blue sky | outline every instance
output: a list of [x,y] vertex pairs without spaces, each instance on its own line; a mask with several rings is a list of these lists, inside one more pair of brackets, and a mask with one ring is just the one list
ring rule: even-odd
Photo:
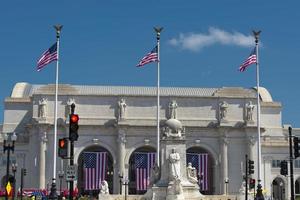
[[[121,85],[156,86],[156,64],[150,64],[141,69],[135,67],[139,60],[155,46],[156,41],[153,26],[164,26],[161,38],[161,86],[190,87],[240,87],[249,88],[255,86],[255,65],[251,66],[246,72],[241,73],[237,71],[239,65],[249,54],[254,46],[254,40],[250,34],[253,29],[262,30],[261,39],[262,45],[260,49],[261,85],[269,90],[274,100],[282,103],[283,107],[282,119],[284,124],[290,124],[294,127],[300,127],[299,78],[300,68],[298,68],[300,48],[299,8],[300,2],[296,1],[262,1],[254,0],[250,1],[230,0],[223,1],[213,0],[198,0],[182,1],[178,0],[152,1],[131,0],[125,1],[74,0],[70,1],[64,0],[43,1],[37,0],[13,0],[0,2],[0,15],[1,23],[0,34],[2,50],[0,56],[0,65],[2,69],[0,79],[0,98],[2,102],[9,96],[14,85],[18,82],[28,82],[34,84],[49,84],[55,82],[55,63],[50,64],[40,72],[35,72],[36,62],[42,52],[55,43],[55,33],[53,25],[58,23],[64,25],[61,37],[60,83],[83,85]],[[0,122],[3,122],[3,102],[0,106]]]

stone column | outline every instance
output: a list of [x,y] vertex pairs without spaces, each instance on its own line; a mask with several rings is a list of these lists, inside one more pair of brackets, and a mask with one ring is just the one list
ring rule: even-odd
[[42,189],[46,188],[45,183],[45,173],[46,169],[45,168],[46,160],[47,142],[48,141],[47,136],[47,132],[43,132],[40,136],[40,145],[39,162],[39,188],[43,188]]
[[[119,129],[118,132],[118,156],[117,160],[118,166],[117,165],[118,170],[116,175],[119,176],[119,175],[123,176],[123,181],[125,177],[128,177],[128,174],[125,174],[125,164],[124,162],[126,150],[125,148],[126,140],[125,136],[126,134],[125,129]],[[118,188],[117,194],[118,193],[120,192],[120,180],[118,176],[118,183],[116,188]],[[123,185],[122,188],[122,194],[125,194],[125,189]]]
[[227,193],[226,192],[226,187],[228,190],[229,183],[224,183],[229,181],[228,172],[228,142],[229,144],[228,137],[225,135],[224,135],[221,140],[222,142],[221,146],[222,150],[222,160],[223,176],[223,180],[221,180],[223,184],[222,183],[223,187],[223,194]]

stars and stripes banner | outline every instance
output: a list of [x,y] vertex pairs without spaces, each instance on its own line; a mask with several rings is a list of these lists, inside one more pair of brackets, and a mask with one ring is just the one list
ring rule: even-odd
[[87,190],[96,190],[100,189],[99,185],[104,179],[105,181],[107,170],[107,152],[84,152],[83,155],[83,160],[84,180],[84,189]]
[[57,48],[57,42],[54,44],[48,49],[44,52],[40,58],[37,63],[37,71],[39,71],[48,64],[58,59]]
[[245,71],[248,66],[257,62],[256,49],[257,48],[254,48],[248,58],[240,65],[239,70],[241,72]]
[[200,153],[202,154],[196,153],[187,153],[187,163],[191,162],[193,167],[195,167],[197,171],[198,181],[199,186],[201,191],[207,191],[209,187],[208,178],[208,154],[206,153]]
[[140,67],[145,65],[149,63],[158,61],[158,48],[156,45],[156,47],[152,49],[152,51],[142,58],[138,64],[137,67]]
[[149,179],[151,170],[155,163],[156,159],[156,153],[136,152],[135,154],[135,158],[136,184],[136,190],[139,191],[143,191],[147,190],[147,187],[149,183]]

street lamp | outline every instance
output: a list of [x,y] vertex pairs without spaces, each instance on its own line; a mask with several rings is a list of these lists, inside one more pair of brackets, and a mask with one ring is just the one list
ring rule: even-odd
[[[11,145],[9,141],[8,140],[8,134],[4,134],[3,148],[4,154],[7,150],[7,161],[6,165],[7,163],[6,174],[6,187],[9,182],[9,172],[10,156],[10,151],[14,152],[14,147],[16,139],[17,141],[17,136],[14,132],[10,139],[10,141],[12,142]],[[6,189],[6,191],[5,200],[8,200],[8,193]]]
[[225,180],[225,194],[228,195],[228,187],[229,179],[227,177]]
[[17,163],[12,163],[12,169],[14,181],[13,185],[13,189],[12,200],[14,200],[16,189],[16,179],[15,175],[17,170],[17,165],[18,167]]
[[124,178],[125,192],[125,200],[127,200],[127,193],[128,185],[129,181],[127,177]]

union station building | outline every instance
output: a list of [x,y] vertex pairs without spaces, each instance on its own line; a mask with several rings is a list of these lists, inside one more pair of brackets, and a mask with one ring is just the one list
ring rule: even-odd
[[[129,194],[144,194],[147,189],[140,185],[138,167],[143,166],[149,167],[150,154],[155,162],[157,138],[157,124],[156,115],[157,107],[156,87],[115,86],[92,86],[60,84],[58,91],[58,125],[57,138],[69,137],[69,117],[71,104],[75,104],[75,113],[79,115],[79,139],[75,142],[74,161],[77,171],[77,178],[75,184],[81,194],[88,193],[87,176],[86,171],[89,165],[96,165],[91,160],[101,155],[102,169],[97,172],[98,181],[105,179],[108,183],[111,194],[119,194],[121,182],[128,179],[128,188]],[[245,173],[245,155],[255,162],[255,172],[251,177],[257,179],[257,113],[256,88],[223,87],[219,88],[197,88],[161,87],[159,112],[160,118],[161,138],[167,129],[173,126],[179,127],[184,135],[186,143],[187,162],[197,165],[194,155],[198,156],[199,160],[197,170],[202,172],[197,174],[201,193],[205,195],[224,194],[239,195],[244,186],[243,177]],[[0,140],[2,146],[4,134],[16,133],[17,139],[14,152],[11,156],[10,163],[17,163],[16,186],[20,185],[20,169],[24,168],[28,171],[24,181],[24,188],[32,188],[49,189],[53,175],[55,85],[34,85],[22,82],[16,84],[12,90],[11,95],[4,100],[4,117]],[[280,160],[289,160],[288,133],[288,125],[282,124],[282,104],[274,99],[266,88],[259,88],[261,111],[261,148],[262,152],[261,173],[264,194],[275,199],[287,199],[290,195],[290,181],[288,177],[280,175]],[[294,160],[294,166],[295,193],[300,195],[300,160]],[[7,155],[2,152],[0,163],[1,188],[5,188]],[[57,181],[59,189],[59,173],[66,172],[69,160],[57,157]],[[64,176],[62,180],[62,188],[67,188],[67,183]],[[140,155],[147,155],[147,163],[141,160]],[[87,155],[97,155],[89,160],[85,160]],[[295,127],[293,134],[299,134],[300,130]],[[95,187],[93,193],[98,191]]]

